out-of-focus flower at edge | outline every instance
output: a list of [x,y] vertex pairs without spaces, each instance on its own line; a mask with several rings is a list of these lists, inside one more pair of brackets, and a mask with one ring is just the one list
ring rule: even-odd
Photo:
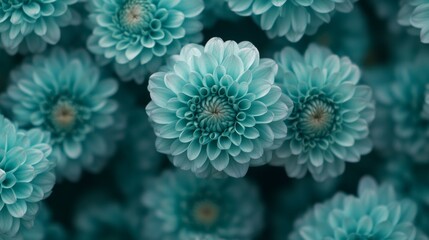
[[133,109],[129,114],[128,118],[126,135],[120,145],[119,149],[120,153],[114,169],[115,173],[115,180],[120,190],[130,197],[134,197],[141,194],[148,179],[154,177],[160,173],[161,167],[166,156],[156,151],[155,142],[156,137],[150,124],[146,112],[142,109]]
[[111,96],[115,94],[118,88],[117,80],[107,79],[100,70],[93,62],[89,54],[83,50],[68,52],[57,48],[45,55],[37,55],[11,73],[11,85],[8,89],[7,94],[12,101],[8,106],[13,112],[13,116],[20,126],[27,127],[39,127],[51,133],[51,143],[53,147],[53,156],[57,161],[57,171],[60,177],[64,176],[68,179],[74,181],[79,180],[82,168],[94,172],[99,171],[104,165],[109,156],[114,152],[116,140],[115,133],[120,131],[118,127],[123,126],[115,121],[118,104]]
[[317,204],[299,219],[295,223],[295,230],[290,236],[289,240],[328,239],[338,240],[357,239],[367,239],[388,240],[386,239],[428,240],[425,236],[419,233],[414,223],[417,210],[415,203],[409,200],[403,200],[398,198],[392,186],[387,184],[378,186],[372,178],[365,177],[360,181],[357,196],[347,195],[340,193],[336,194],[333,198],[321,204]]
[[396,191],[403,197],[413,199],[418,204],[419,208],[417,215],[416,224],[425,234],[429,234],[429,182],[427,175],[429,168],[428,164],[416,164],[411,158],[401,155],[397,155],[392,157],[386,158],[384,165],[379,171],[378,175],[382,180],[390,183],[394,186]]
[[157,150],[168,155],[172,163],[179,168],[192,171],[200,176],[219,175],[226,174],[233,177],[244,177],[250,165],[261,165],[270,161],[272,155],[271,151],[281,145],[287,135],[287,128],[284,121],[291,111],[292,103],[290,99],[282,93],[280,88],[274,84],[274,79],[277,72],[277,65],[272,59],[260,59],[258,50],[249,42],[242,42],[238,44],[232,41],[223,42],[220,38],[213,38],[204,46],[191,44],[184,47],[179,55],[173,56],[168,66],[162,71],[152,75],[149,82],[149,89],[152,100],[148,105],[146,109],[157,136],[156,144]]
[[228,6],[226,1],[222,0],[204,0],[204,5],[205,5],[201,20],[206,28],[214,27],[212,26],[219,20],[234,21],[238,19],[240,17],[230,10]]
[[427,76],[427,62],[417,63],[411,64],[412,63],[400,64],[394,67],[385,69],[385,76],[393,76],[387,78],[391,81],[388,86],[381,84],[373,84],[374,92],[378,103],[376,120],[373,126],[374,130],[372,134],[376,148],[385,156],[397,155],[398,153],[408,155],[413,161],[429,163],[429,149],[427,146],[429,143],[428,127],[429,119],[425,114],[426,104],[425,97],[429,83],[429,79]]
[[0,213],[0,239],[3,239],[16,236],[20,229],[31,227],[42,200],[49,196],[55,183],[55,176],[52,170],[55,164],[52,160],[48,158],[53,150],[48,144],[50,135],[37,129],[26,131],[20,130],[0,114]]
[[330,22],[332,15],[336,12],[349,12],[353,9],[353,5],[356,0],[275,0],[226,0],[231,10],[242,16],[252,16],[264,31],[265,30],[269,38],[281,37],[285,36],[290,42],[296,42],[300,40],[304,34],[314,34],[322,24]]
[[429,43],[429,1],[425,0],[401,0],[401,7],[398,16],[398,23],[403,26],[409,27],[411,33],[416,33],[417,35],[420,30],[420,38],[423,43]]
[[141,212],[131,209],[132,205],[125,205],[117,201],[105,192],[99,191],[95,191],[85,196],[78,202],[74,218],[74,235],[72,239],[77,240],[93,240],[97,239],[122,240],[138,240],[139,229],[138,230]]
[[371,89],[367,86],[358,84],[360,77],[360,69],[346,57],[339,58],[327,49],[316,45],[311,45],[303,56],[291,48],[286,48],[276,54],[275,58],[279,65],[279,72],[276,80],[281,86],[285,94],[291,98],[294,103],[294,108],[292,114],[286,121],[288,128],[288,134],[287,139],[281,147],[276,150],[276,156],[272,163],[276,165],[284,165],[289,176],[299,178],[303,177],[309,171],[316,180],[321,181],[331,177],[336,177],[344,172],[346,162],[359,162],[361,156],[370,152],[372,148],[372,143],[369,137],[369,125],[374,118],[375,108]]
[[68,239],[67,234],[63,226],[58,223],[53,221],[50,210],[45,205],[41,205],[40,210],[35,219],[34,224],[31,228],[27,229],[23,229],[20,233],[21,233],[16,240],[63,240]]
[[29,0],[25,1],[5,0],[0,0],[0,34],[1,36],[0,47],[4,48],[9,54],[16,54],[18,50],[24,53],[29,52],[33,53],[37,52],[41,52],[45,50],[47,44],[54,45],[61,39],[61,27],[79,23],[80,17],[77,13],[70,8],[79,0]]
[[134,80],[139,83],[143,82],[146,75],[156,71],[162,64],[165,58],[173,54],[177,54],[183,45],[192,42],[202,42],[202,30],[203,26],[199,19],[200,15],[204,8],[203,0],[182,0],[176,1],[154,0],[115,0],[111,1],[99,0],[94,0],[87,3],[93,30],[88,40],[88,49],[106,62],[114,62],[116,72],[120,75],[122,80]]
[[259,197],[258,188],[243,179],[226,178],[222,179],[198,179],[191,173],[178,170],[164,172],[143,195],[143,203],[148,213],[143,224],[144,232],[143,239],[154,240],[178,240],[201,239],[219,240],[224,239],[241,239],[250,240],[255,238],[263,226],[263,206]]
[[317,182],[309,176],[303,179],[295,180],[294,181],[291,186],[283,188],[277,195],[274,204],[269,205],[271,213],[270,225],[273,235],[273,239],[278,240],[283,240],[292,232],[294,221],[317,202],[325,201],[328,198],[332,197],[337,190],[340,180],[337,178],[330,179],[324,182]]

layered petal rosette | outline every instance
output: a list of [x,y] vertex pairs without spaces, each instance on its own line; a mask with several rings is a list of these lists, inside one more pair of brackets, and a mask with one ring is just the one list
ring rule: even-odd
[[23,52],[41,52],[45,49],[47,44],[53,45],[59,42],[61,36],[61,32],[60,28],[69,25],[78,23],[80,19],[79,15],[69,8],[79,0],[0,0],[0,35],[1,37],[0,46],[6,50],[9,54],[16,54],[19,50]]
[[179,171],[167,171],[155,180],[152,187],[143,194],[143,204],[146,209],[147,213],[143,223],[143,239],[154,240],[176,240],[205,239],[209,240],[238,239],[248,240],[255,239],[263,226],[263,208],[257,187],[242,179],[225,178],[221,179],[200,179],[188,172]]
[[204,46],[192,44],[185,46],[179,55],[173,56],[169,65],[162,71],[152,75],[149,82],[149,89],[152,100],[147,107],[147,113],[153,124],[157,136],[156,145],[159,152],[167,154],[174,165],[182,169],[191,170],[200,176],[215,175],[220,173],[235,177],[241,177],[245,175],[250,165],[260,165],[270,161],[271,151],[281,145],[286,136],[287,128],[284,121],[291,111],[292,105],[290,99],[283,94],[278,86],[274,85],[274,80],[277,69],[276,63],[270,59],[260,59],[258,51],[250,42],[242,42],[238,44],[232,41],[223,42],[220,38],[213,38]]
[[353,3],[358,0],[226,0],[231,10],[242,16],[252,16],[264,31],[265,30],[269,38],[282,37],[286,37],[289,41],[296,42],[300,40],[304,34],[314,34],[322,24],[330,22],[332,15],[336,12],[350,12],[353,8]]
[[372,143],[369,137],[369,124],[374,118],[375,108],[371,90],[368,86],[358,85],[360,78],[359,68],[346,57],[341,58],[333,54],[327,49],[312,44],[303,56],[291,48],[286,48],[276,54],[275,58],[279,65],[279,72],[276,78],[283,90],[292,100],[294,104],[294,109],[291,115],[286,121],[288,128],[288,136],[282,147],[276,150],[277,159],[272,163],[284,165],[289,176],[298,178],[302,177],[309,171],[316,180],[321,181],[331,177],[336,177],[344,172],[346,162],[359,162],[361,155],[371,152]]
[[117,80],[108,79],[101,75],[102,73],[92,60],[89,54],[83,50],[68,52],[58,48],[45,55],[37,55],[17,69],[11,75],[12,84],[6,92],[11,101],[8,107],[12,110],[14,118],[22,127],[39,127],[51,133],[51,143],[53,147],[54,155],[58,162],[57,169],[59,174],[71,180],[77,180],[80,175],[82,168],[95,172],[99,171],[104,165],[107,159],[111,155],[117,139],[113,136],[120,124],[114,120],[119,105],[111,96],[115,94],[118,88]]
[[415,32],[417,35],[420,30],[420,38],[423,43],[429,43],[429,0],[401,0],[401,7],[398,16],[398,23],[403,26],[411,28],[411,32]]
[[202,40],[202,24],[199,17],[204,8],[203,0],[181,0],[177,1],[161,0],[115,0],[111,1],[99,0],[92,0],[88,5],[93,31],[88,40],[88,49],[107,62],[114,62],[116,71],[123,80],[135,79],[139,84],[143,82],[146,74],[157,70],[161,65],[165,57],[178,53],[183,45],[190,42],[198,42]]
[[321,239],[344,240],[376,239],[379,240],[396,239],[411,240],[426,240],[427,238],[423,235],[419,234],[414,222],[417,211],[415,203],[409,200],[402,200],[397,197],[392,186],[387,184],[378,186],[372,178],[365,177],[360,182],[357,196],[347,195],[340,193],[336,194],[333,198],[323,203],[317,204],[299,219],[295,223],[295,230],[289,237],[290,240],[311,240]]
[[0,115],[0,239],[9,239],[15,237],[21,228],[27,228],[31,227],[39,208],[40,202],[48,196],[49,196],[55,183],[55,176],[52,170],[56,164],[49,158],[53,148],[48,144],[50,135],[37,129],[27,131],[19,130],[11,122]]

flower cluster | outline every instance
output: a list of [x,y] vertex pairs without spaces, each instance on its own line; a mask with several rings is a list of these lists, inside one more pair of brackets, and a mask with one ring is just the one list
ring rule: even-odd
[[346,57],[340,58],[324,48],[312,44],[303,56],[293,49],[287,48],[276,54],[275,58],[279,65],[279,73],[276,80],[281,86],[285,94],[291,98],[294,104],[294,108],[290,117],[285,120],[288,130],[287,138],[283,145],[275,151],[277,157],[272,164],[279,165],[285,165],[287,173],[291,177],[302,178],[309,170],[315,179],[320,181],[331,177],[335,177],[343,173],[345,168],[345,162],[359,162],[361,155],[371,152],[372,143],[369,137],[369,125],[374,117],[374,104],[371,90],[368,86],[358,85],[360,77],[360,70]]
[[152,100],[146,108],[155,130],[157,137],[156,144],[158,151],[168,154],[174,165],[183,169],[192,171],[203,176],[225,173],[230,176],[241,177],[245,175],[250,165],[260,165],[270,160],[271,153],[263,153],[279,146],[286,137],[287,130],[284,121],[292,109],[292,104],[289,98],[282,94],[281,89],[274,85],[274,78],[277,72],[277,64],[271,59],[260,59],[258,51],[250,42],[242,42],[238,44],[232,41],[225,42],[218,38],[213,38],[204,46],[191,44],[184,47],[179,55],[174,56],[166,69],[151,76],[149,84],[149,89]]
[[56,163],[47,158],[51,155],[52,150],[49,144],[49,135],[37,129],[26,131],[20,130],[8,120],[0,115],[0,239],[11,238],[17,235],[20,228],[30,227],[39,209],[40,201],[49,196],[54,185],[55,181],[55,176],[51,170],[52,170]]
[[429,43],[429,1],[425,0],[407,0],[402,2],[401,8],[398,14],[398,23],[404,26],[411,27],[415,29],[416,31],[420,31],[420,38],[423,43]]
[[91,24],[93,30],[91,35],[88,39],[88,49],[107,62],[114,62],[116,72],[120,75],[122,80],[129,80],[133,79],[139,83],[143,82],[146,74],[156,71],[160,66],[166,56],[178,53],[183,45],[189,42],[198,42],[202,40],[202,24],[198,18],[204,7],[202,0],[184,0],[174,1],[152,0],[115,0],[111,1],[99,0],[95,0],[88,2]]
[[49,55],[36,55],[29,62],[25,63],[11,74],[12,84],[8,87],[7,95],[11,101],[8,107],[12,110],[14,119],[23,127],[39,127],[51,133],[51,142],[53,149],[53,156],[57,162],[57,173],[71,180],[77,180],[80,175],[82,168],[92,171],[99,171],[103,166],[107,157],[111,154],[116,139],[104,137],[106,133],[112,134],[120,124],[115,123],[114,115],[118,107],[118,103],[110,97],[118,90],[117,82],[112,79],[106,79],[100,70],[93,62],[89,54],[83,50],[77,50],[70,53],[58,48],[51,51]]

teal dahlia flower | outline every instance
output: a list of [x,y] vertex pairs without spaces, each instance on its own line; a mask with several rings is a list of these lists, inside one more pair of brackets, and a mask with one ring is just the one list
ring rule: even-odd
[[51,133],[51,143],[53,147],[53,154],[57,160],[57,169],[59,174],[71,180],[77,180],[80,175],[82,168],[92,171],[98,171],[104,165],[105,161],[113,150],[116,140],[113,135],[120,124],[116,123],[114,115],[118,107],[118,103],[110,97],[118,90],[117,82],[113,79],[105,79],[99,69],[86,51],[82,50],[67,52],[61,49],[55,49],[47,55],[40,55],[33,57],[31,61],[25,63],[11,74],[12,83],[7,92],[8,96],[11,100],[10,108],[13,112],[14,119],[23,127],[39,127]]
[[290,177],[302,178],[308,170],[316,180],[322,181],[330,177],[335,177],[343,173],[345,168],[345,162],[359,162],[361,155],[371,152],[372,143],[368,136],[369,132],[368,125],[373,120],[375,112],[371,89],[367,86],[359,85],[360,73],[359,68],[346,57],[340,58],[333,54],[329,50],[312,44],[303,56],[291,48],[286,48],[276,54],[275,58],[279,65],[279,72],[276,80],[282,87],[284,93],[290,97],[294,104],[294,109],[290,117],[285,121],[288,128],[288,137],[282,146],[276,150],[277,158],[272,163],[276,165],[284,164],[287,172]]
[[281,37],[285,36],[289,41],[296,42],[300,40],[304,34],[314,34],[322,24],[330,22],[332,15],[336,12],[350,12],[353,8],[353,3],[358,0],[226,0],[231,10],[242,16],[253,16],[256,21],[267,34],[269,38]]
[[429,43],[429,0],[403,0],[401,3],[401,8],[398,17],[398,21],[400,25],[412,28],[411,31],[418,33],[420,30],[420,38],[423,43]]
[[202,0],[184,0],[174,1],[152,0],[115,0],[111,1],[99,0],[94,0],[89,3],[88,7],[93,29],[92,35],[88,38],[88,48],[95,54],[102,58],[107,62],[114,61],[116,72],[120,75],[123,80],[127,80],[134,79],[139,83],[143,82],[146,73],[156,71],[161,65],[165,56],[167,56],[178,53],[183,45],[190,42],[198,42],[202,40],[202,24],[199,20],[199,17],[204,8],[204,4]]
[[185,170],[191,170],[201,176],[216,175],[221,172],[233,177],[241,177],[245,175],[250,165],[260,165],[269,161],[271,156],[271,150],[281,145],[286,136],[287,128],[284,121],[291,111],[292,105],[290,99],[283,94],[278,86],[274,85],[274,80],[277,69],[276,63],[270,59],[260,59],[258,50],[249,42],[242,42],[238,44],[232,41],[223,42],[220,38],[213,38],[205,46],[190,44],[184,47],[179,55],[172,57],[170,64],[162,71],[152,75],[149,82],[149,89],[152,100],[147,107],[147,113],[153,124],[157,136],[156,145],[159,152],[168,154],[174,165]]
[[379,105],[378,107],[377,116],[374,126],[377,131],[374,135],[374,141],[376,146],[383,154],[388,155],[404,154],[414,161],[425,163],[429,163],[429,149],[427,146],[429,143],[429,116],[427,115],[428,103],[425,99],[429,92],[426,87],[429,86],[429,79],[427,76],[427,60],[422,63],[416,63],[398,64],[395,68],[386,70],[385,74],[386,78],[390,78],[392,82],[388,86],[382,85],[375,85],[375,95]]
[[179,240],[202,239],[212,240],[231,239],[250,240],[255,238],[263,226],[263,207],[256,187],[243,179],[226,178],[222,179],[198,179],[192,173],[179,171],[168,171],[161,175],[143,195],[143,203],[148,213],[143,224],[143,239],[154,240]]
[[15,54],[20,50],[24,52],[42,52],[46,47],[47,43],[52,45],[56,44],[60,40],[61,34],[60,28],[68,25],[77,23],[76,20],[80,20],[78,14],[69,7],[79,1],[76,0],[0,0],[0,33],[1,37],[0,46],[6,50],[10,54]]
[[317,204],[299,219],[295,223],[295,230],[290,236],[289,240],[317,240],[321,239],[344,240],[353,240],[370,239],[385,240],[389,239],[418,240],[428,239],[419,233],[414,224],[417,208],[413,201],[398,199],[392,186],[387,184],[378,186],[372,178],[365,177],[360,182],[357,196],[347,195],[340,193],[336,194],[333,198],[321,204]]
[[0,115],[0,216],[0,239],[5,239],[16,236],[21,227],[27,228],[31,226],[39,209],[40,202],[48,196],[49,196],[55,183],[55,176],[52,170],[55,164],[49,159],[52,149],[49,144],[49,135],[39,130],[35,129],[27,131],[19,130],[11,122]]

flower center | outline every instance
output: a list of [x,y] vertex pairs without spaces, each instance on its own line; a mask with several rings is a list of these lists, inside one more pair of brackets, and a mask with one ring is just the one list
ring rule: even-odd
[[151,3],[151,0],[127,0],[123,6],[118,13],[118,17],[120,25],[127,31],[133,33],[139,33],[143,31],[149,27],[150,22],[152,18],[152,13],[156,7]]
[[78,113],[78,112],[75,105],[71,102],[67,100],[61,99],[54,105],[50,114],[50,119],[53,126],[57,131],[62,132],[70,132],[74,127],[77,121]]
[[315,98],[317,99],[311,99],[303,104],[302,109],[300,113],[298,123],[298,127],[300,131],[305,137],[310,138],[314,138],[323,137],[329,134],[333,128],[335,124],[335,109],[332,103],[328,101]]
[[228,98],[214,95],[215,96],[209,96],[200,102],[196,107],[196,119],[198,123],[198,127],[204,131],[204,132],[213,133],[213,132],[220,133],[224,132],[234,125],[236,113],[232,105],[228,102]]
[[215,203],[212,201],[207,200],[203,201],[197,202],[194,204],[193,211],[193,217],[195,222],[201,225],[208,227],[212,226],[218,221],[220,213],[220,207]]

